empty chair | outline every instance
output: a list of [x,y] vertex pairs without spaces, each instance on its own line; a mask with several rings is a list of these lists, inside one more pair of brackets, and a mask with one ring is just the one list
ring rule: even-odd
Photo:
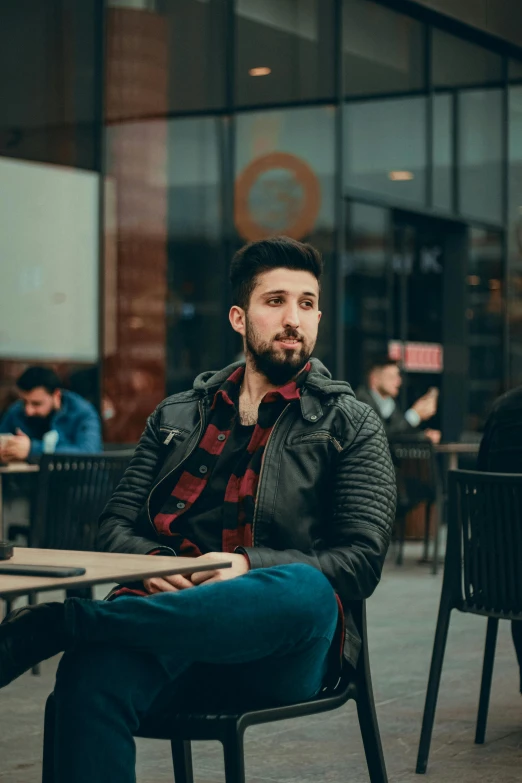
[[490,473],[474,471],[450,471],[449,476],[448,535],[444,577],[427,691],[416,771],[421,774],[426,771],[437,699],[450,619],[453,609],[482,616],[488,619],[475,741],[478,745],[484,742],[499,619],[522,621],[522,475]]
[[429,544],[431,511],[433,505],[437,499],[439,476],[436,455],[432,444],[429,440],[423,441],[409,439],[401,440],[395,439],[390,442],[390,450],[396,471],[398,492],[397,496],[396,533],[398,546],[396,562],[400,566],[403,562],[403,556],[407,513],[421,503],[425,503],[424,556],[427,561]]

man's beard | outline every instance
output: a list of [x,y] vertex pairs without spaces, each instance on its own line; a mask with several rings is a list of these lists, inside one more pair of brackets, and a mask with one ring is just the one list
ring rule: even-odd
[[296,348],[283,349],[277,352],[273,345],[273,341],[269,342],[264,342],[260,340],[247,316],[246,321],[246,353],[257,371],[265,376],[270,383],[276,386],[283,386],[298,375],[306,365],[313,350],[314,345],[310,346],[305,343],[303,337],[294,329],[289,327],[275,336],[274,340],[279,340],[287,338],[294,338],[301,341]]

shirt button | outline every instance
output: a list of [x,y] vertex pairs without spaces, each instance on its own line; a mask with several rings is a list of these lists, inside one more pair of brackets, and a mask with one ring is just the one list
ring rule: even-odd
[[184,509],[186,504],[185,503],[180,501],[176,504],[178,509]]
[[310,418],[312,421],[316,421],[318,417],[314,414],[315,415],[311,415]]
[[217,437],[217,440],[220,441],[224,441],[226,438],[227,437],[223,434],[219,434]]
[[208,467],[204,465],[201,465],[199,468],[199,472],[202,474],[206,474],[208,471]]

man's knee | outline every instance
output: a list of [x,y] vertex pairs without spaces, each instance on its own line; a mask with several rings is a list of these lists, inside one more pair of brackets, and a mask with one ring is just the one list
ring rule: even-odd
[[335,629],[338,613],[338,606],[334,590],[328,580],[321,571],[309,565],[301,563],[292,563],[267,569],[279,582],[277,606],[289,616],[298,621],[301,626],[310,628],[318,636],[331,636]]

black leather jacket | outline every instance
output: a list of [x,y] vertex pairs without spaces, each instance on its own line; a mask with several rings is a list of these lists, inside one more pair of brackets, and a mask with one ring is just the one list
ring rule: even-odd
[[[253,547],[246,549],[252,569],[296,562],[307,563],[321,570],[329,580],[340,597],[345,610],[345,657],[355,666],[360,645],[360,638],[350,612],[350,602],[370,597],[379,582],[395,512],[396,494],[395,476],[383,427],[376,413],[366,405],[357,401],[349,384],[335,380],[319,361],[314,359],[299,400],[288,404],[275,424],[266,447],[258,485],[253,526]],[[159,537],[153,525],[155,491],[163,481],[173,486],[183,462],[198,443],[204,431],[215,392],[238,364],[216,373],[205,373],[197,378],[192,390],[171,396],[162,402],[151,415],[128,469],[100,519],[99,549],[115,552],[147,553],[159,547],[169,547],[169,537]]]

